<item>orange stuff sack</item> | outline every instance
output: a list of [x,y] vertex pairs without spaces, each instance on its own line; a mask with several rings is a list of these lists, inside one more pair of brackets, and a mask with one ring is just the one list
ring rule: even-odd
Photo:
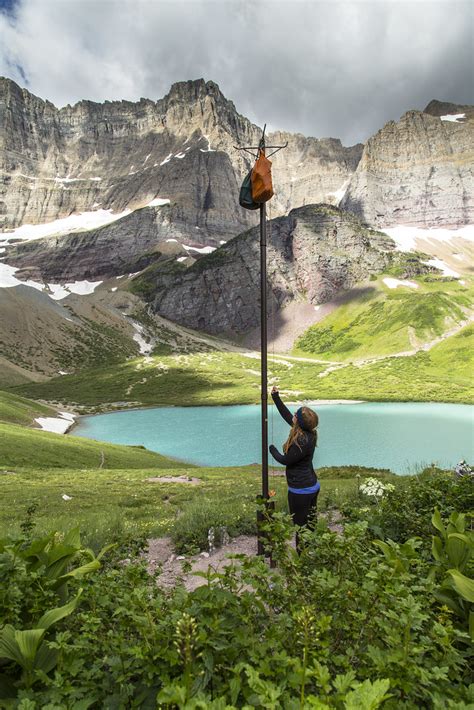
[[271,168],[272,163],[266,157],[263,149],[261,149],[251,174],[252,198],[255,203],[263,203],[269,200],[274,195],[272,183]]

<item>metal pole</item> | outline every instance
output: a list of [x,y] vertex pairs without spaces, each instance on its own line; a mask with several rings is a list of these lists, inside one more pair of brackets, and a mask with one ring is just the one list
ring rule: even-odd
[[[266,510],[269,497],[268,490],[268,408],[267,385],[267,315],[266,264],[266,206],[263,202],[260,206],[260,288],[261,322],[261,431],[262,453],[262,498],[265,503]],[[264,518],[263,510],[259,510],[257,514],[257,554],[264,556],[265,552],[261,528]]]
[[268,491],[268,422],[267,367],[267,288],[266,257],[266,206],[264,202],[260,206],[260,284],[261,306],[261,418],[262,440],[262,497],[266,502],[269,496]]

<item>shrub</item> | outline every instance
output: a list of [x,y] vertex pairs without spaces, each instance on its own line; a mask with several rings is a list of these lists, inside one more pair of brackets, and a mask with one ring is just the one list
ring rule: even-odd
[[[188,594],[180,587],[164,592],[137,557],[130,565],[113,556],[94,575],[82,579],[81,605],[73,613],[57,621],[57,634],[46,646],[56,654],[57,666],[48,671],[32,670],[29,687],[20,688],[18,677],[5,665],[1,688],[11,707],[32,708],[235,708],[242,707],[346,709],[367,708],[394,710],[417,707],[462,708],[468,700],[469,665],[465,649],[466,634],[453,624],[452,615],[441,608],[435,598],[436,584],[430,577],[430,564],[419,554],[420,540],[373,544],[366,522],[346,525],[345,535],[336,535],[320,524],[315,532],[303,531],[301,556],[286,544],[293,531],[287,515],[278,512],[267,525],[278,567],[271,570],[262,557],[244,558],[219,573],[209,571],[205,585]],[[33,570],[20,565],[10,573],[14,588],[35,586]],[[39,615],[50,602],[38,594],[32,599]],[[0,605],[0,625],[4,625],[8,606]]]
[[431,545],[431,540],[426,534],[432,531],[431,520],[433,509],[437,506],[442,516],[449,516],[453,511],[468,512],[474,510],[474,481],[468,477],[456,478],[451,473],[432,468],[426,470],[417,476],[411,476],[401,481],[393,492],[387,492],[376,507],[370,507],[364,511],[360,509],[367,504],[361,499],[360,504],[343,510],[350,519],[359,519],[361,515],[367,519],[373,535],[402,542],[416,535],[425,541],[427,550]]

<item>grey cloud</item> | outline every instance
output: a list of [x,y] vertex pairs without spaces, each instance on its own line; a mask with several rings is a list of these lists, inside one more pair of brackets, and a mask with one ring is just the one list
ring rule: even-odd
[[24,70],[31,91],[59,106],[86,98],[90,100],[160,98],[174,81],[202,77],[216,81],[225,95],[234,101],[239,111],[261,126],[266,121],[271,128],[302,132],[307,135],[340,137],[345,145],[364,140],[390,119],[396,119],[409,108],[422,108],[433,98],[461,103],[473,103],[472,3],[441,0],[323,2],[210,0],[164,2],[160,0],[20,0],[13,16],[0,15],[0,72],[25,85],[19,69]]

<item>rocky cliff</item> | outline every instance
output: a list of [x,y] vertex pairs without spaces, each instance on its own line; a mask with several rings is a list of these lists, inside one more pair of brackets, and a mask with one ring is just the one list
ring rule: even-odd
[[40,239],[17,243],[8,246],[8,263],[20,269],[16,276],[22,279],[31,279],[38,282],[53,283],[81,280],[85,279],[96,280],[140,271],[153,261],[159,253],[174,253],[178,256],[188,253],[179,243],[186,240],[181,228],[170,221],[170,209],[168,205],[160,207],[148,207],[136,210],[112,223],[96,229],[51,236]]
[[[277,310],[296,301],[305,301],[317,305],[331,299],[338,292],[350,288],[371,274],[380,272],[390,263],[395,246],[389,237],[364,227],[357,219],[330,205],[312,205],[293,210],[285,217],[276,218],[268,224],[268,263],[269,309]],[[188,269],[175,273],[154,268],[136,278],[136,286],[146,284],[148,293],[154,293],[151,304],[155,312],[180,324],[199,328],[213,334],[224,333],[231,335],[241,334],[259,323],[259,246],[258,229],[254,228],[228,242],[210,255],[199,260]]]
[[398,122],[390,121],[374,136],[367,141],[361,159],[353,176],[340,206],[356,214],[371,225],[382,227],[400,224],[428,227],[443,226],[457,227],[474,222],[474,108],[433,101],[422,111],[407,111]]
[[[199,226],[201,243],[218,243],[256,223],[256,215],[239,208],[236,198],[241,181],[251,165],[252,159],[247,153],[237,151],[234,146],[256,145],[262,131],[237,112],[233,103],[224,97],[215,83],[200,80],[175,83],[168,94],[158,101],[142,99],[138,102],[117,101],[100,104],[87,101],[58,109],[7,79],[0,79],[0,227],[7,229],[26,223],[42,223],[77,212],[100,208],[119,211],[141,207],[157,196],[171,200],[170,220],[193,229]],[[353,173],[362,153],[362,145],[345,149],[337,139],[318,139],[295,135],[269,134],[268,143],[289,140],[287,151],[275,157],[276,198],[273,204],[274,214],[281,214],[298,205],[321,200],[336,203],[340,198],[339,191]]]

